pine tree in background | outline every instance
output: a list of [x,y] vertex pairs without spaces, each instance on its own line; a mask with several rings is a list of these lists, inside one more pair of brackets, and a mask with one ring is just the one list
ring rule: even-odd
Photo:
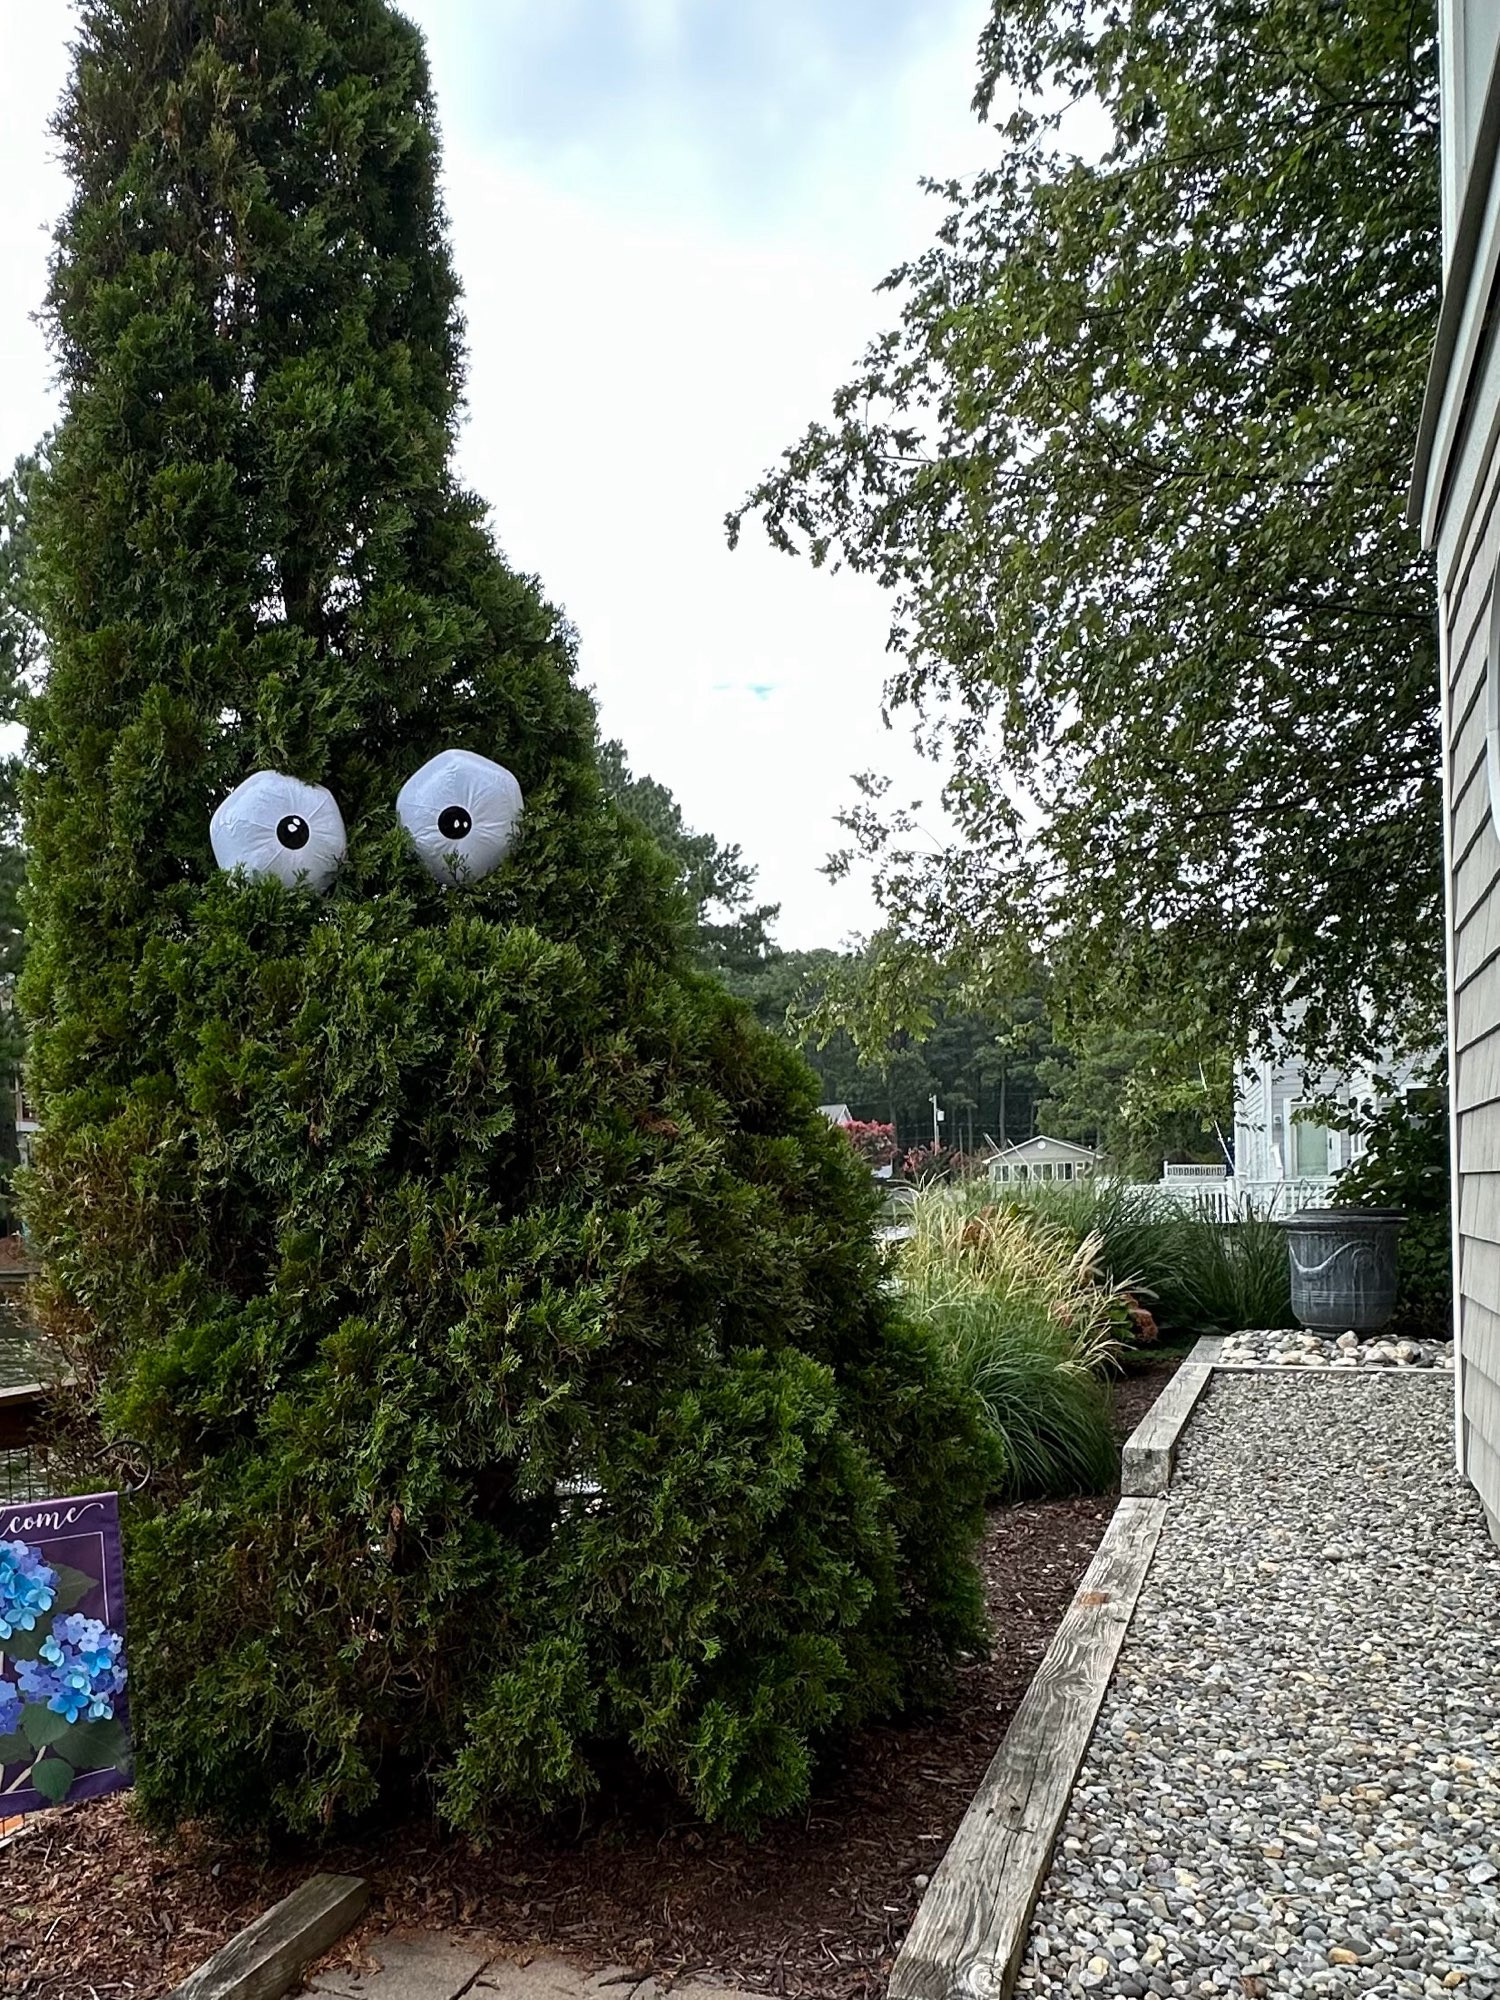
[[780,912],[778,906],[752,903],[757,872],[737,844],[724,845],[712,834],[696,832],[687,825],[681,806],[667,787],[654,778],[632,774],[623,744],[613,739],[601,741],[598,752],[600,774],[607,796],[644,826],[674,865],[679,891],[686,900],[693,924],[698,962],[734,983],[755,977],[782,956],[769,933]]
[[[419,34],[381,0],[113,0],[85,7],[59,130],[76,193],[61,227],[50,304],[66,408],[33,503],[34,578],[51,664],[34,720],[26,805],[34,882],[27,1000],[46,1140],[26,1199],[47,1267],[41,1307],[108,1439],[135,1441],[154,1471],[128,1539],[142,1794],[152,1814],[315,1829],[414,1795],[475,1831],[500,1810],[575,1801],[621,1765],[664,1775],[703,1813],[747,1821],[797,1804],[828,1733],[926,1696],[980,1625],[971,1546],[987,1472],[970,1409],[881,1291],[867,1176],[819,1117],[810,1072],[689,961],[689,933],[661,856],[602,797],[591,716],[553,611],[500,560],[450,464],[461,364],[457,288],[444,241],[432,104]],[[395,818],[396,791],[428,756],[453,745],[503,760],[527,797],[520,845],[492,876],[448,893],[425,876]],[[263,766],[331,787],[348,825],[348,860],[327,897],[215,872],[207,822],[230,787]]]

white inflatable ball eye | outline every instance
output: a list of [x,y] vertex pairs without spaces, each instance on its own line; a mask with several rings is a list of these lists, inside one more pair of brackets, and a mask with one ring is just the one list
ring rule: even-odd
[[215,811],[210,822],[210,839],[216,863],[225,871],[241,869],[252,878],[274,877],[289,888],[301,886],[320,892],[327,887],[346,852],[346,833],[339,806],[329,790],[276,771],[257,771],[237,786]]
[[489,759],[467,750],[446,750],[433,757],[403,785],[397,799],[397,813],[428,872],[445,887],[486,876],[498,866],[512,846],[524,803],[519,785],[511,772]]

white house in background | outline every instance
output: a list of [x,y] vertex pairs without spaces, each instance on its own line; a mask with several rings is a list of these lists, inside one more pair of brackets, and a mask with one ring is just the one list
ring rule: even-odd
[[1492,1531],[1500,1541],[1500,840],[1500,353],[1495,337],[1497,289],[1500,285],[1500,9],[1495,0],[1438,0],[1443,294],[1418,434],[1408,518],[1436,557],[1443,751],[1450,1067],[1454,1196],[1456,1437],[1458,1462],[1482,1496]]
[[18,1081],[15,1087],[15,1125],[19,1165],[31,1166],[35,1138],[40,1128],[34,1109],[26,1097],[22,1086]]
[[1084,1144],[1038,1135],[1026,1141],[997,1148],[986,1159],[986,1169],[993,1180],[1000,1183],[1039,1181],[1072,1181],[1090,1176],[1095,1172],[1100,1156]]
[[1301,1062],[1284,1055],[1236,1064],[1234,1118],[1235,1183],[1246,1190],[1329,1180],[1360,1157],[1364,1149],[1363,1137],[1300,1114],[1319,1101],[1332,1100],[1353,1111],[1391,1101],[1421,1084],[1431,1058],[1394,1063],[1377,1078],[1366,1071],[1343,1076],[1327,1072],[1310,1074]]
[[845,1126],[854,1122],[850,1109],[846,1103],[820,1105],[818,1108],[822,1115],[834,1126]]

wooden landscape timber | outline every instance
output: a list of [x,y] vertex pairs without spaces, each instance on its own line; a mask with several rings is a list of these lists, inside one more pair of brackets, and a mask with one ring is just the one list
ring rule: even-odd
[[304,1970],[342,1938],[363,1913],[370,1899],[370,1885],[361,1877],[321,1874],[311,1877],[249,1925],[178,1986],[167,2000],[281,2000],[300,1980]]
[[1035,1904],[1084,1754],[1158,1538],[1167,1505],[1165,1498],[1126,1497],[1121,1500],[1105,1536],[932,1882],[892,1971],[890,2000],[1008,2000],[1020,1964]]
[[1212,1367],[1191,1360],[1180,1367],[1122,1448],[1121,1491],[1124,1497],[1158,1497],[1167,1493],[1174,1468],[1178,1442],[1193,1408],[1212,1377]]

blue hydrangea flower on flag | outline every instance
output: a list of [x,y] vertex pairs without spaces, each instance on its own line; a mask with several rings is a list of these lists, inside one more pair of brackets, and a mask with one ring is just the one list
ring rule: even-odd
[[50,1806],[98,1798],[130,1784],[133,1776],[124,1585],[116,1494],[102,1493],[32,1498],[0,1508],[0,1786],[8,1810],[28,1814]]
[[28,1544],[19,1540],[0,1542],[0,1641],[8,1640],[18,1631],[30,1632],[35,1629],[38,1619],[50,1610],[55,1600],[57,1575]]
[[122,1639],[99,1621],[73,1614],[55,1618],[51,1636],[44,1642],[38,1661],[17,1661],[16,1671],[21,1690],[28,1700],[41,1702],[72,1724],[85,1717],[93,1721],[114,1716],[114,1698],[126,1686],[127,1672],[120,1658]]

